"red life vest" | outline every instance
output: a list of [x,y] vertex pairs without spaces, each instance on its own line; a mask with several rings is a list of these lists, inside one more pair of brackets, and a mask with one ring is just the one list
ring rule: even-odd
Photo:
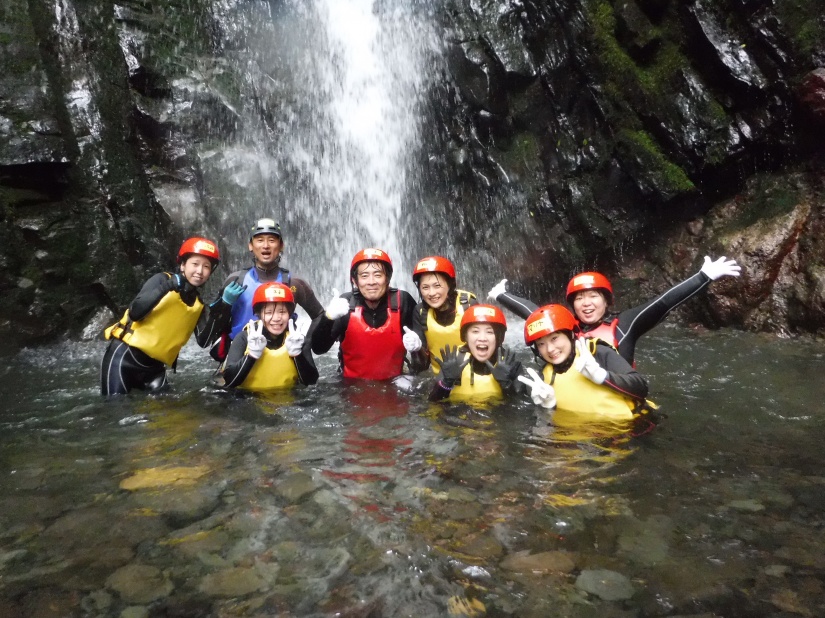
[[587,338],[597,338],[609,343],[614,347],[618,347],[619,343],[616,336],[616,330],[618,322],[618,318],[615,318],[609,322],[603,322],[597,327],[588,331],[580,333]]
[[363,320],[363,306],[357,306],[351,311],[346,332],[340,346],[343,362],[343,377],[373,380],[389,380],[401,374],[406,353],[402,340],[403,334],[401,319],[399,290],[395,290],[388,298],[388,316],[386,322],[378,328],[372,328]]

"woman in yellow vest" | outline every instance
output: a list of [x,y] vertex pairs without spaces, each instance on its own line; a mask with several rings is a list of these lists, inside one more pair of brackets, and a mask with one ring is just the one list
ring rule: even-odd
[[206,317],[199,290],[208,280],[220,261],[217,245],[206,238],[194,237],[183,242],[178,254],[179,273],[162,272],[151,277],[144,285],[119,322],[106,329],[105,336],[110,342],[103,359],[101,371],[101,391],[104,396],[128,393],[133,387],[153,392],[167,385],[166,367],[175,363],[180,350],[194,332],[201,348],[208,345],[208,333],[204,332]]
[[440,352],[442,356],[432,358],[440,369],[429,398],[431,402],[440,400],[481,402],[502,397],[505,393],[522,391],[517,379],[523,367],[515,357],[515,353],[502,347],[507,326],[503,311],[492,305],[477,304],[468,308],[463,314],[460,325],[460,337],[464,345],[460,347],[447,345]]
[[[429,256],[420,260],[415,266],[412,277],[421,297],[422,301],[415,307],[412,332],[405,335],[405,345],[410,352],[414,352],[421,348],[422,340],[426,340],[426,347],[429,353],[425,358],[427,365],[431,363],[429,358],[448,346],[460,347],[462,343],[460,323],[464,312],[471,306],[477,304],[476,296],[468,291],[457,289],[455,267],[451,261],[441,256]],[[433,373],[438,373],[438,368],[431,364]],[[418,370],[426,369],[425,366],[412,368]]]
[[249,321],[233,340],[227,357],[221,369],[225,388],[238,388],[251,391],[266,391],[291,387],[297,383],[307,385],[316,384],[319,375],[312,356],[310,342],[297,330],[294,319],[290,331],[290,324],[296,305],[292,289],[281,283],[269,282],[261,285],[256,289],[252,301],[253,314],[259,319]]
[[558,408],[593,420],[631,420],[644,406],[648,388],[647,382],[610,344],[598,339],[573,338],[577,321],[566,307],[555,303],[536,309],[525,321],[525,342],[543,363],[543,379],[530,369],[533,380],[523,377],[519,379],[530,387],[532,401],[546,409]]

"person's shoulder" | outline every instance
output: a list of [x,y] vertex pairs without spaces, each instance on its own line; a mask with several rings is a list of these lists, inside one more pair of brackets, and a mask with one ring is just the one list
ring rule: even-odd
[[[290,275],[289,280],[290,286],[296,290],[299,289],[307,290],[311,291],[312,289],[311,285],[304,279],[298,277],[294,277]],[[287,270],[285,274],[290,274]]]
[[224,287],[228,285],[233,282],[242,283],[246,275],[250,269],[248,268],[233,272],[228,275],[224,281],[223,285]]
[[171,272],[164,271],[153,274],[143,284],[144,288],[148,286],[154,286],[162,284],[169,280],[172,276]]

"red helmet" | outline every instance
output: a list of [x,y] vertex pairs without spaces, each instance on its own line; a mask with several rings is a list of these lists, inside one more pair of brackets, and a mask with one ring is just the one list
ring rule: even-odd
[[420,278],[423,274],[430,273],[441,273],[455,280],[456,276],[455,272],[455,268],[452,262],[446,258],[438,256],[431,256],[421,259],[415,266],[412,277],[415,284],[417,285]]
[[382,262],[385,266],[387,273],[387,277],[391,278],[393,270],[392,262],[388,254],[383,250],[375,248],[366,248],[358,252],[353,258],[351,264],[351,277],[355,278],[356,269],[359,264],[363,262],[372,261]]
[[193,254],[202,255],[210,259],[214,268],[220,263],[220,255],[216,243],[203,237],[193,237],[184,241],[179,251],[178,256],[177,263],[181,264],[188,256]]
[[478,323],[490,323],[496,332],[497,336],[497,343],[500,345],[503,341],[504,336],[507,326],[505,317],[503,313],[499,308],[492,305],[484,304],[477,304],[467,308],[462,317],[460,327],[461,340],[466,342],[466,330],[471,324]]
[[557,304],[550,304],[541,307],[531,313],[525,322],[524,331],[525,344],[530,345],[542,337],[561,330],[573,331],[576,326],[576,320],[570,311],[564,306]]
[[581,291],[590,289],[599,290],[605,293],[608,304],[612,304],[613,296],[613,291],[609,280],[603,275],[597,272],[583,272],[573,277],[568,283],[566,295],[567,302],[572,305],[572,296]]
[[267,303],[286,303],[291,305],[290,314],[294,310],[295,300],[292,290],[287,286],[281,283],[273,282],[268,282],[260,285],[254,292],[252,305],[254,314],[258,315],[260,306]]

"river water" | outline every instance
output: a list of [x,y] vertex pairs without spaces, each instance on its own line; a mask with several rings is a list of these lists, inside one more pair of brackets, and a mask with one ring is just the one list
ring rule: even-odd
[[821,344],[726,331],[702,332],[662,325],[639,345],[639,368],[651,378],[651,396],[660,406],[656,427],[638,426],[636,436],[610,434],[601,428],[542,426],[529,402],[510,402],[485,411],[426,402],[427,381],[408,394],[386,384],[342,385],[332,353],[318,359],[322,377],[318,385],[275,397],[236,397],[210,387],[211,361],[197,347],[186,346],[169,392],[155,397],[138,393],[108,402],[98,396],[98,371],[105,344],[97,340],[46,345],[0,360],[0,616],[222,616],[825,616],[825,541],[822,534],[825,481],[821,466],[825,357]]

